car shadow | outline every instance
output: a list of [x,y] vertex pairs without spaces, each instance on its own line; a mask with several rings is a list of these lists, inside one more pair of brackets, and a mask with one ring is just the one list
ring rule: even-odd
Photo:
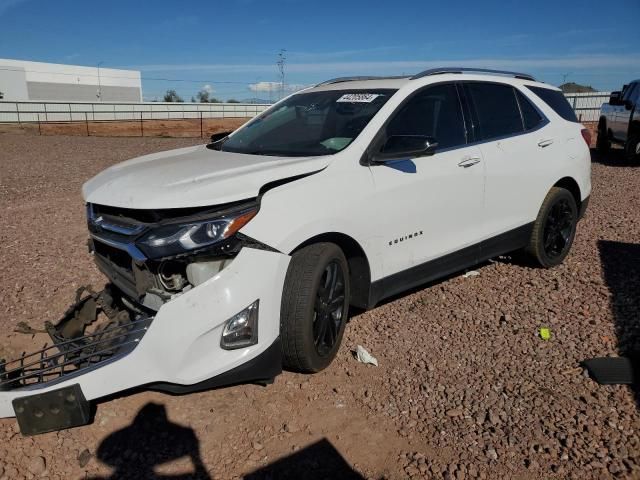
[[278,460],[245,476],[244,480],[296,480],[300,479],[311,480],[333,479],[356,480],[364,480],[364,477],[351,468],[347,462],[330,442],[326,438],[315,443],[288,456]]
[[594,149],[591,150],[591,158],[592,162],[607,166],[616,167],[640,167],[640,163],[629,160],[625,158],[623,149],[619,148],[611,148],[607,154],[603,154]]
[[[112,475],[90,477],[90,480],[209,480],[216,477],[211,469],[207,469],[201,456],[200,443],[194,429],[170,422],[164,405],[151,402],[142,407],[131,424],[108,435],[99,445],[96,452],[97,459],[113,469]],[[248,480],[327,479],[364,480],[362,476],[350,467],[348,463],[331,443],[326,438],[279,459],[244,476]],[[156,472],[157,467],[188,458],[190,465],[189,472],[180,474],[164,474]]]
[[605,282],[611,292],[611,307],[614,318],[619,356],[631,358],[635,376],[635,383],[631,385],[638,409],[640,409],[640,271],[640,243],[631,243],[603,240],[599,240],[598,246]]

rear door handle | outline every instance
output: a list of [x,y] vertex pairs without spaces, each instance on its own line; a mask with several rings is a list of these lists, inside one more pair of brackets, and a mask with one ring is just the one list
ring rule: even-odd
[[554,143],[554,139],[543,139],[538,142],[538,146],[542,148],[546,147]]
[[481,161],[480,157],[474,156],[470,156],[462,159],[458,164],[458,166],[464,168],[468,168],[479,163]]

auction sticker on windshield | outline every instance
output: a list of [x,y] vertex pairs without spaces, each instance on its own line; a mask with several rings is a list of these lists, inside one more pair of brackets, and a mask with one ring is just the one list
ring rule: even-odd
[[341,96],[336,102],[364,103],[369,103],[381,95],[372,93],[349,93]]

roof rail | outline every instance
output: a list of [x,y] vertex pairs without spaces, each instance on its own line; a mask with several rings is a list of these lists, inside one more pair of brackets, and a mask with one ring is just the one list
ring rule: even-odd
[[511,76],[517,78],[527,80],[536,81],[534,77],[528,74],[509,71],[486,69],[482,68],[462,67],[443,67],[439,68],[434,68],[425,70],[409,78],[412,80],[421,78],[432,75],[445,74],[449,73],[460,74],[466,72],[490,74],[495,74]]
[[320,83],[315,86],[316,87],[332,84],[353,81],[377,80],[396,79],[409,78],[409,76],[362,76],[340,77],[334,78]]

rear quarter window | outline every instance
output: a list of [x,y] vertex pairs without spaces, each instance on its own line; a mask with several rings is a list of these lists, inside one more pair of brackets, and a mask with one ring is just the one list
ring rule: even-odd
[[564,96],[562,92],[546,88],[530,86],[525,86],[542,100],[560,116],[564,119],[571,122],[579,123],[579,122],[573,109]]

